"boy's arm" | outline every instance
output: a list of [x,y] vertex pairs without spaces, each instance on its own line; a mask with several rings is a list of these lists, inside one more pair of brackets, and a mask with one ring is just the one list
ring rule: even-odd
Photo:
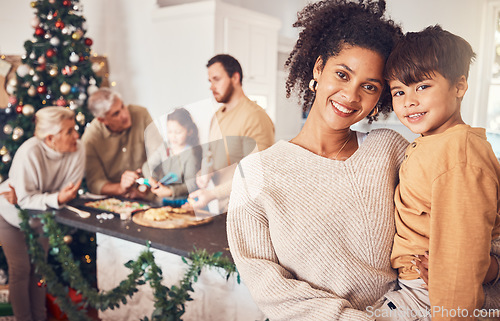
[[[433,321],[440,320],[473,320],[473,310],[481,308],[484,302],[484,295],[482,284],[490,264],[491,233],[495,222],[497,205],[497,192],[498,188],[496,180],[477,167],[467,166],[458,166],[439,177],[433,184],[432,189],[430,223],[429,291],[430,301],[433,308]],[[467,258],[467,264],[462,263],[463,258]]]

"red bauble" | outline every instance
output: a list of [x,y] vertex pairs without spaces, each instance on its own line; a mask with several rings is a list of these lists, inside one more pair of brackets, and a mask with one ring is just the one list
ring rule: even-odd
[[37,27],[35,30],[35,35],[41,37],[43,37],[45,34],[45,30],[43,28]]
[[37,71],[41,71],[45,70],[46,66],[46,64],[44,63],[42,64],[41,64],[35,68]]
[[62,70],[62,74],[64,75],[71,76],[73,73],[73,69],[69,66],[65,66]]
[[66,103],[65,99],[63,99],[62,97],[60,98],[56,101],[56,105],[59,106],[66,106]]
[[46,51],[46,56],[47,58],[51,58],[55,56],[56,55],[56,51],[54,49],[50,48]]
[[61,20],[58,20],[55,24],[56,27],[60,29],[62,29],[66,26],[65,25]]
[[45,85],[41,86],[38,86],[37,88],[37,92],[40,94],[45,94],[47,91],[47,89]]
[[90,46],[93,44],[93,43],[92,39],[88,38],[87,38],[84,40],[85,44],[85,45]]
[[70,6],[71,5],[71,1],[67,0],[65,0],[62,2],[63,6]]
[[85,57],[84,56],[80,56],[79,59],[80,63],[81,62],[85,60]]
[[19,114],[21,114],[24,106],[22,105],[18,105],[16,108],[16,112]]

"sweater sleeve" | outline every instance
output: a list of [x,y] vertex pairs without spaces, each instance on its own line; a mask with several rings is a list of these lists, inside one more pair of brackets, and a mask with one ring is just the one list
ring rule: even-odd
[[258,196],[250,191],[258,191],[261,185],[257,182],[253,183],[243,177],[242,165],[238,165],[234,177],[227,220],[228,240],[231,252],[243,280],[259,308],[272,320],[373,320],[363,311],[353,309],[349,301],[329,292],[314,288],[309,283],[296,279],[292,273],[279,264],[279,260],[274,250],[267,218],[266,208]]
[[35,153],[31,150],[26,154],[24,149],[23,152],[16,155],[13,164],[9,173],[9,177],[15,178],[12,182],[15,189],[18,200],[18,205],[24,209],[45,210],[50,207],[53,208],[59,208],[58,198],[58,192],[41,192],[42,181],[41,183],[43,171],[40,162],[36,157],[37,153]]
[[479,168],[468,165],[459,165],[438,177],[434,182],[432,188],[430,223],[429,295],[433,311],[439,311],[433,315],[433,320],[459,320],[448,316],[444,311],[458,308],[469,311],[469,318],[460,318],[460,320],[474,320],[472,310],[482,308],[484,301],[482,282],[486,274],[490,261],[491,235],[496,216],[498,187],[493,178]]

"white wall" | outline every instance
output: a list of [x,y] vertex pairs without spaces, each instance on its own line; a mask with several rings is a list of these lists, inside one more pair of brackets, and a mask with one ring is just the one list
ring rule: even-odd
[[[152,12],[156,7],[156,0],[108,0],[104,1],[88,0],[81,0],[88,25],[88,36],[94,40],[93,48],[98,54],[107,56],[110,64],[110,80],[116,82],[116,89],[121,92],[125,102],[141,104],[157,112],[163,106],[153,106],[152,90],[167,79],[175,78],[176,74],[156,74],[151,58],[155,47],[154,31],[152,25]],[[482,53],[480,48],[482,11],[487,0],[387,0],[388,12],[397,22],[401,22],[405,31],[418,31],[426,26],[438,23],[444,28],[465,38],[472,46],[478,55],[477,63],[472,66],[469,81],[469,91],[463,102],[463,115],[466,122],[476,125],[473,111],[477,106],[479,100],[476,94]],[[32,37],[33,30],[29,25],[35,11],[30,6],[31,0],[0,0],[0,54],[24,54],[23,42]],[[293,43],[297,33],[291,26],[296,18],[296,13],[308,0],[224,0],[226,2],[276,16],[282,20],[282,28],[280,34],[287,44],[281,47],[282,54],[287,54]],[[283,96],[284,91],[283,87],[278,87],[277,103],[278,107],[277,115],[281,115],[276,124],[277,138],[290,139],[300,128],[292,117],[300,117],[300,112],[291,113],[287,111],[298,107],[294,101],[285,100]],[[278,78],[278,86],[284,86],[284,75],[282,71]],[[163,2],[174,2],[179,0],[157,0]],[[168,59],[168,52],[164,52],[165,59]],[[175,30],[166,30],[162,32],[175,32]],[[168,96],[164,101],[168,106]]]

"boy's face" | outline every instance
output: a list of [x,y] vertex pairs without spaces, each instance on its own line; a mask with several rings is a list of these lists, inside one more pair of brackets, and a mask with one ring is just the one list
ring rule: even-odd
[[393,103],[393,107],[396,114],[400,121],[413,132],[425,136],[438,134],[458,124],[463,124],[460,113],[460,103],[467,89],[467,82],[464,75],[454,84],[452,84],[438,72],[434,72],[432,77],[407,86],[398,80],[393,80],[389,81]]

